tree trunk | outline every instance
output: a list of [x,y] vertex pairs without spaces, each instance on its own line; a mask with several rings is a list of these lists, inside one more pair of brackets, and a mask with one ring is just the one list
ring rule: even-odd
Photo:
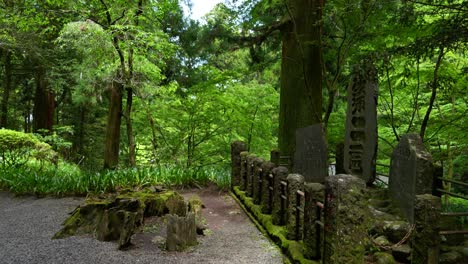
[[322,121],[322,99],[321,34],[322,1],[316,0],[287,0],[287,10],[290,21],[283,29],[282,65],[281,76],[280,110],[279,131],[279,147],[282,156],[292,157],[295,149],[295,134],[296,130]]
[[127,136],[128,144],[128,153],[129,157],[128,158],[128,162],[130,167],[135,167],[136,165],[136,147],[135,138],[133,133],[133,129],[131,117],[132,107],[133,97],[133,93],[131,88],[127,88],[127,92],[126,111],[125,115],[126,121]]
[[33,117],[33,131],[37,132],[40,130],[45,130],[52,131],[54,122],[55,103],[54,94],[48,88],[48,82],[45,77],[46,70],[40,66],[36,74],[36,91],[34,100]]
[[110,91],[110,101],[108,119],[106,131],[106,135],[104,155],[104,169],[114,169],[118,166],[119,160],[120,135],[120,131],[122,112],[122,92],[123,88],[121,82],[115,81],[111,84]]
[[443,46],[439,48],[439,53],[437,61],[435,66],[433,79],[431,83],[431,86],[432,90],[428,108],[425,115],[421,125],[420,132],[420,136],[424,143],[424,140],[425,134],[428,124],[428,123],[432,109],[433,108],[437,93],[439,76],[439,71],[444,55],[445,55]]
[[9,103],[10,92],[12,88],[12,73],[11,56],[11,52],[7,51],[5,54],[4,61],[5,72],[4,81],[4,87],[3,91],[1,104],[0,125],[1,128],[6,128],[8,123],[7,121],[8,119],[8,101]]

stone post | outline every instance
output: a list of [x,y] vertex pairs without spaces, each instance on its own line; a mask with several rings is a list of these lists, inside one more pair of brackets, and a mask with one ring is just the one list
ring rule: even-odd
[[270,175],[272,175],[272,171],[275,167],[275,164],[271,162],[267,161],[263,163],[262,168],[263,172],[262,175],[262,192],[261,190],[262,196],[261,201],[262,209],[262,213],[270,214],[272,209],[273,191],[269,187],[273,187],[274,181],[273,183],[273,178],[270,178]]
[[439,227],[441,208],[441,203],[440,198],[429,194],[425,194],[421,195],[416,195],[416,198],[414,208],[414,222],[416,226],[411,243],[412,250],[411,261],[412,264],[435,264],[439,263],[439,250],[440,244]]
[[[281,181],[286,181],[288,173],[288,169],[281,166],[273,169],[274,180],[273,181],[274,187],[273,194],[272,217],[272,221],[274,225],[283,225],[285,220],[286,206],[287,206],[286,201],[282,201],[281,196]],[[285,208],[282,211],[282,202]]]
[[279,166],[280,160],[280,151],[276,149],[270,152],[270,161],[273,163],[277,166]]
[[324,203],[325,186],[321,184],[317,183],[305,183],[304,188],[305,197],[304,206],[304,235],[303,239],[304,247],[304,254],[306,258],[311,259],[321,259],[321,251],[323,247],[323,228],[315,221],[321,221],[321,208],[317,206],[317,202]]
[[398,144],[393,151],[391,159],[389,182],[389,187],[390,197],[397,202],[401,211],[410,223],[414,223],[414,204],[416,195],[432,193],[433,183],[433,177],[434,169],[430,153],[426,150],[421,138],[418,134],[404,134],[401,138]]
[[327,178],[325,188],[324,237],[324,242],[323,263],[331,264],[354,263],[364,263],[365,247],[368,240],[367,233],[369,221],[364,193],[366,185],[363,180],[355,176],[342,174]]
[[240,180],[240,189],[243,191],[245,191],[247,187],[248,166],[248,158],[247,158],[249,154],[247,151],[244,151],[240,153],[241,161]]
[[257,157],[253,154],[249,154],[247,157],[247,179],[246,190],[246,194],[248,197],[252,197],[253,193],[253,189],[254,173],[254,161],[256,158]]
[[351,79],[348,88],[348,101],[347,116],[345,134],[344,163],[344,169],[349,174],[355,175],[361,178],[369,184],[375,180],[376,174],[376,163],[378,136],[377,119],[378,79],[376,68],[371,60],[367,59],[360,65],[353,66]]
[[304,177],[299,174],[291,174],[287,176],[288,188],[287,195],[288,200],[287,219],[286,227],[287,231],[287,238],[293,240],[302,240],[302,217],[303,214],[301,212],[297,212],[298,209],[296,207],[303,204],[303,197],[299,198],[299,205],[298,202],[298,198],[297,191],[301,190],[302,192],[304,185]]
[[193,246],[197,244],[196,233],[196,228],[195,217],[193,213],[188,213],[186,217],[180,217],[176,215],[167,214],[166,217],[168,222],[167,225],[167,230],[166,249],[169,251],[182,251],[188,247]]
[[261,199],[261,194],[262,186],[261,188],[262,183],[261,180],[263,177],[263,171],[262,166],[264,162],[264,159],[260,158],[256,158],[253,162],[254,162],[254,173],[253,177],[252,194],[254,204],[259,204]]
[[231,187],[235,186],[239,186],[240,182],[241,172],[241,158],[240,153],[246,150],[246,146],[244,142],[240,141],[236,141],[231,144]]

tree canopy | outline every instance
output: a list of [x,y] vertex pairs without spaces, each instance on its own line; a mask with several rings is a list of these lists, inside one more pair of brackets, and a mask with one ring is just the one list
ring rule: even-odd
[[420,134],[436,161],[446,168],[446,172],[460,178],[466,172],[468,140],[465,136],[467,107],[468,75],[467,43],[468,33],[468,4],[460,0],[415,1],[411,0],[314,1],[292,0],[234,0],[219,4],[200,21],[193,20],[184,13],[184,4],[190,6],[190,1],[168,0],[136,0],[128,1],[90,0],[76,1],[56,0],[40,1],[24,0],[18,1],[0,0],[0,78],[1,84],[0,127],[38,133],[49,140],[52,135],[69,144],[52,144],[64,159],[88,169],[127,167],[174,164],[189,168],[213,166],[225,167],[228,161],[230,141],[240,139],[246,142],[250,151],[266,156],[275,147],[290,156],[294,148],[294,130],[309,124],[325,122],[330,149],[343,140],[346,108],[346,92],[352,67],[364,59],[370,59],[377,67],[379,79],[378,117],[379,127],[379,161],[388,164],[390,152],[403,133],[414,132]]

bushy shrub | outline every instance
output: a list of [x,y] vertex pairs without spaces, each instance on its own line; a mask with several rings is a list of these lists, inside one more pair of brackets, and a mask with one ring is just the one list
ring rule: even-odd
[[40,161],[50,161],[52,162],[57,159],[56,154],[48,144],[39,141],[34,135],[17,131],[5,129],[0,129],[0,163],[2,167],[19,167],[23,165],[32,158],[35,158]]

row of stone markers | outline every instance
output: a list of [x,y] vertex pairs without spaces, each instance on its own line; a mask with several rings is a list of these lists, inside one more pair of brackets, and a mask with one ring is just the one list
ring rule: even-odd
[[[286,167],[280,166],[276,163],[278,152],[272,152],[271,160],[265,160],[245,151],[245,143],[237,141],[231,145],[232,170],[232,190],[244,204],[251,211],[257,211],[254,215],[259,218],[271,219],[271,223],[260,222],[264,227],[273,226],[283,228],[287,241],[297,241],[306,260],[320,260],[327,263],[363,262],[369,240],[367,236],[369,224],[368,204],[364,195],[367,181],[361,177],[342,174],[325,177],[324,184],[306,182],[301,174],[290,173]],[[412,263],[437,263],[439,239],[437,226],[439,221],[440,199],[429,194],[429,190],[419,187],[424,181],[424,186],[430,186],[431,163],[419,140],[412,135],[402,137],[400,144],[396,147],[392,158],[391,181],[389,192],[392,199],[401,207],[409,223],[416,227],[409,240],[413,249],[412,256]],[[402,204],[400,197],[403,191],[409,200]],[[405,177],[406,182],[398,178]]]
[[[305,182],[303,176],[299,174],[289,174],[288,169],[271,161],[265,160],[245,151],[245,143],[237,141],[231,145],[232,167],[232,187],[236,195],[241,196],[245,195],[258,209],[264,215],[271,215],[271,224],[284,228],[287,240],[297,241],[302,245],[301,249],[304,257],[310,260],[317,260],[321,259],[326,263],[343,263],[352,259],[364,259],[365,247],[363,242],[367,233],[365,229],[367,220],[362,208],[365,208],[363,196],[366,185],[364,181],[357,177],[349,175],[336,175],[332,177],[326,177],[325,184]],[[351,232],[349,223],[354,223]],[[272,152],[273,161],[276,153]]]

